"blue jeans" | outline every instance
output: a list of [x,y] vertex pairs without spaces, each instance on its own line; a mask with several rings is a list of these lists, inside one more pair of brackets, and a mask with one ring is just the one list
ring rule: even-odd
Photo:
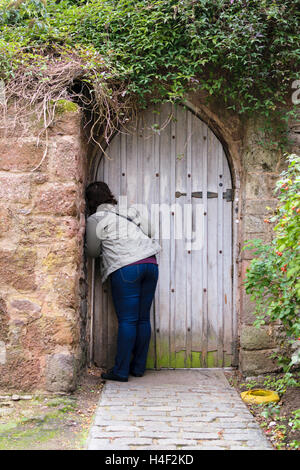
[[151,335],[150,312],[151,306],[154,296],[158,278],[158,265],[153,263],[143,263],[130,266],[125,266],[113,272],[110,276],[112,297],[118,320],[118,327],[117,350],[113,372],[122,377],[128,377],[130,370],[137,374],[144,374]]

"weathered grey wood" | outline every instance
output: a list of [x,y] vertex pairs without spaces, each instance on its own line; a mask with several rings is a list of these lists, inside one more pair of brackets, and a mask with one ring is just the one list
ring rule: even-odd
[[176,237],[175,240],[175,266],[174,270],[175,282],[175,290],[173,298],[175,298],[174,311],[174,333],[175,339],[174,343],[175,348],[171,353],[175,356],[174,367],[186,367],[187,325],[187,304],[188,300],[187,275],[187,267],[186,256],[187,250],[185,241],[183,237],[187,236],[187,231],[183,225],[184,219],[184,212],[188,197],[187,164],[187,147],[186,143],[187,125],[187,112],[185,108],[175,108],[176,125],[171,133],[176,137],[172,139],[174,145],[176,142],[176,149],[170,149],[176,163],[175,172],[176,170],[175,178],[176,184],[173,192],[179,191],[187,195],[175,199],[176,204],[175,211],[175,221],[174,219]]
[[[145,116],[145,125],[146,129],[145,134],[145,139],[140,138],[140,143],[142,143],[143,147],[144,158],[142,159],[143,165],[143,185],[141,185],[141,197],[140,202],[147,204],[147,214],[150,215],[152,206],[155,202],[155,187],[156,183],[155,160],[153,157],[154,153],[155,135],[152,130],[155,115],[152,113],[147,113]],[[150,343],[147,363],[147,367],[151,368],[155,368],[155,354],[154,335],[152,334]],[[151,328],[154,332],[154,303],[153,301],[151,308],[150,314]]]
[[[233,273],[232,267],[233,263],[232,244],[233,244],[232,239],[233,236],[232,229],[233,209],[232,211],[233,204],[223,200],[223,228],[224,238],[223,275],[224,289],[223,293],[224,297],[223,299],[224,331],[224,366],[236,365],[232,362],[232,360],[236,354],[236,350],[232,347],[235,340],[237,327],[233,313],[233,302],[232,287],[233,281],[232,277]],[[224,189],[232,188],[232,182],[229,165],[228,164],[224,164]],[[223,149],[223,157],[224,163],[227,162]]]
[[203,198],[203,244],[202,267],[202,286],[203,296],[202,313],[203,317],[202,330],[202,366],[207,368],[208,338],[208,217],[207,213],[208,209],[207,189],[208,169],[208,137],[210,132],[207,128],[203,146],[204,151],[203,156],[202,178]]
[[217,193],[218,191],[217,208],[217,234],[218,238],[217,245],[217,291],[218,295],[217,312],[218,312],[217,319],[217,325],[216,329],[217,337],[217,365],[222,366],[223,364],[224,342],[224,272],[223,268],[224,250],[224,230],[223,232],[224,224],[224,208],[223,191],[225,190],[224,185],[224,163],[223,148],[219,142],[216,150],[217,160],[217,182],[218,186]]
[[[172,334],[170,330],[171,313],[172,289],[173,274],[171,271],[171,241],[169,237],[172,223],[171,207],[173,202],[170,185],[171,176],[171,154],[170,150],[171,144],[171,126],[169,125],[160,133],[160,145],[159,149],[160,157],[160,201],[163,205],[160,214],[160,243],[162,248],[160,258],[160,270],[159,293],[160,301],[158,317],[159,317],[159,335],[157,338],[157,367],[170,367],[170,356],[171,338]],[[160,118],[159,124],[160,128],[168,117],[171,110],[169,104],[160,109],[159,119]]]
[[[129,126],[130,132],[116,135],[107,149],[108,158],[101,157],[96,179],[106,181],[115,195],[128,196],[128,205],[135,203],[146,204],[150,215],[156,220],[157,237],[163,250],[158,256],[159,266],[159,281],[151,311],[152,338],[149,351],[147,367],[219,367],[231,365],[233,333],[236,329],[232,317],[232,203],[223,199],[223,192],[232,187],[229,165],[222,145],[206,124],[185,107],[166,104],[145,111],[139,115],[137,122]],[[94,349],[94,360],[100,366],[112,366],[116,352],[117,330],[117,321],[112,302],[109,282],[102,287],[99,274],[95,274]],[[196,249],[192,237],[196,232],[203,239],[201,248]],[[207,198],[207,190],[218,194],[217,198]],[[202,198],[192,197],[192,192],[202,192]],[[176,190],[184,195],[175,198]],[[174,118],[166,125],[169,115]],[[161,128],[165,125],[159,132],[155,127]]]
[[[204,250],[204,229],[207,218],[203,215],[204,213],[203,199],[191,198],[193,206],[193,231],[197,234],[198,238],[195,242],[199,243],[201,248],[192,251],[192,274],[191,287],[192,343],[192,367],[198,367],[202,365],[202,355],[204,332],[204,310],[203,308],[205,295],[203,291],[204,283],[203,277],[204,273],[202,269],[206,250]],[[192,172],[192,185],[191,189],[193,193],[204,188],[204,166],[207,150],[207,126],[194,115],[192,131],[193,132],[192,145]]]

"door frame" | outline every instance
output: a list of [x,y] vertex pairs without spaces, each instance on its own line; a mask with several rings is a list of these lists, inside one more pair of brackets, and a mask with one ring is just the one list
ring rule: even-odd
[[[230,145],[225,139],[221,130],[212,114],[208,115],[207,110],[189,100],[179,103],[195,115],[208,126],[222,145],[227,159],[231,175],[233,192],[232,213],[232,269],[233,267],[232,277],[232,367],[237,367],[239,364],[239,341],[238,336],[239,324],[239,309],[241,298],[241,293],[239,283],[240,252],[241,228],[241,199],[240,176],[239,165],[236,158],[232,157],[233,152],[230,151]],[[94,306],[94,287],[95,265],[94,259],[87,259],[88,310],[87,325],[88,347],[88,363],[93,366],[94,346],[94,320],[93,316]],[[91,153],[90,160],[89,177],[87,183],[94,182],[103,153],[99,152],[99,148],[96,144]],[[108,147],[110,143],[102,142],[102,147],[104,150]],[[112,136],[110,142],[118,133],[117,129]]]

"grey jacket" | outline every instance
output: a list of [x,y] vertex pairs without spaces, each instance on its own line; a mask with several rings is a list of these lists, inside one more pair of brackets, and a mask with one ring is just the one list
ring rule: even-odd
[[[158,253],[161,248],[158,242],[150,237],[154,237],[154,227],[149,220],[142,216],[135,206],[130,206],[127,210],[116,205],[106,203],[98,206],[96,212],[87,218],[85,247],[88,256],[95,257],[100,257],[100,263],[102,283],[106,280],[110,273],[126,265]],[[126,220],[128,215],[133,221]],[[117,213],[121,214],[120,217]]]

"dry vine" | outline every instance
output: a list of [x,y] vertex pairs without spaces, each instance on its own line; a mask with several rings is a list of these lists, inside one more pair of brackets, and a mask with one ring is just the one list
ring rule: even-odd
[[[57,104],[60,100],[70,100],[80,105],[85,117],[84,127],[89,142],[94,142],[108,159],[109,158],[102,145],[103,139],[107,145],[115,133],[119,132],[128,134],[134,131],[137,114],[136,100],[128,92],[125,84],[117,79],[106,66],[100,55],[89,57],[87,53],[84,57],[74,49],[70,51],[56,46],[55,50],[46,50],[41,52],[38,60],[29,65],[21,62],[10,79],[5,82],[5,95],[0,104],[4,134],[7,129],[11,131],[18,125],[23,135],[29,132],[32,123],[41,124],[37,136],[37,146],[41,138],[45,136],[45,150],[41,160],[31,171],[37,170],[45,159],[48,149],[48,130],[55,124]],[[151,129],[152,133],[160,132],[170,121],[173,115],[170,115],[159,129]]]
[[[60,100],[70,100],[79,104],[85,115],[91,117],[85,121],[85,127],[89,129],[88,134],[88,140],[91,140],[104,151],[97,137],[100,131],[107,144],[114,133],[133,116],[135,107],[131,98],[127,95],[126,88],[121,83],[113,83],[110,73],[104,65],[100,55],[98,64],[94,67],[84,59],[75,50],[67,54],[56,49],[56,50],[40,56],[40,60],[30,65],[19,65],[10,79],[5,82],[5,95],[0,104],[0,109],[2,116],[2,122],[1,126],[5,133],[8,129],[12,131],[18,124],[23,134],[27,134],[32,123],[42,124],[37,136],[37,146],[41,138],[45,134],[46,148],[42,159],[32,171],[36,170],[41,164],[47,154],[48,140],[48,129],[53,126],[56,118],[57,104]],[[82,83],[87,85],[77,91],[73,84]],[[106,76],[110,76],[107,81]]]

